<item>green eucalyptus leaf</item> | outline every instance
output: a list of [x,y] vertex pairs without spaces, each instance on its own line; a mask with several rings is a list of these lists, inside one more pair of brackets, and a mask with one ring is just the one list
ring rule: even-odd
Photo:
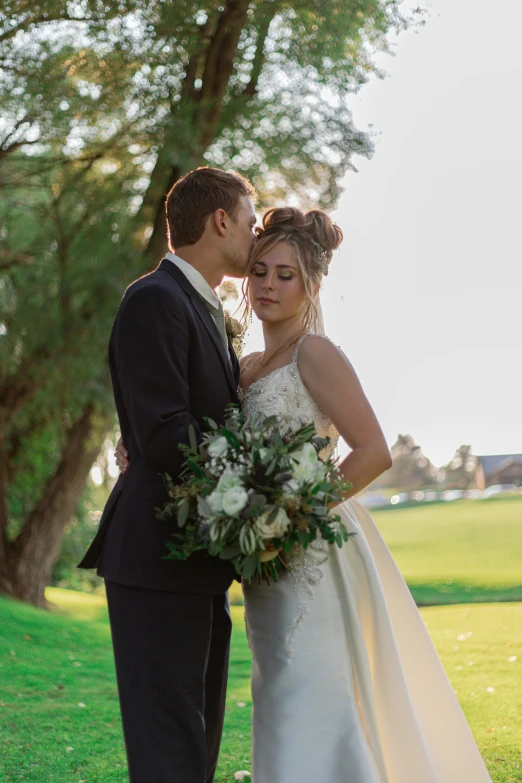
[[245,579],[250,579],[254,574],[256,570],[258,562],[258,556],[256,552],[255,554],[245,557],[241,565],[241,573]]
[[271,511],[267,519],[266,523],[267,525],[271,525],[275,520],[278,514],[279,508],[280,507],[275,506]]
[[278,462],[277,457],[272,460],[266,471],[267,476],[271,475],[274,471],[276,467]]
[[177,522],[179,527],[183,527],[187,520],[189,515],[190,507],[189,503],[187,499],[183,499],[180,503],[178,507],[177,518]]
[[190,424],[188,428],[189,441],[191,449],[194,451],[198,451],[198,446],[195,429],[194,428],[192,424]]
[[225,560],[229,560],[234,558],[241,554],[241,549],[239,544],[230,544],[223,549],[219,555],[219,558]]

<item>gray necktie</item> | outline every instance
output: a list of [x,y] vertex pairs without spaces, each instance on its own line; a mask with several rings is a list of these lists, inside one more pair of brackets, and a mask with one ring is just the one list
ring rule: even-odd
[[227,332],[226,331],[225,318],[223,306],[221,301],[219,301],[219,307],[215,307],[209,303],[206,299],[203,299],[205,305],[207,309],[212,316],[224,342],[226,348],[227,356],[229,356],[229,348]]

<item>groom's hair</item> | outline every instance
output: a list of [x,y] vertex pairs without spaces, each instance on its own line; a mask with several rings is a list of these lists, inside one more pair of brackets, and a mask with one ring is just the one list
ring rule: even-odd
[[238,173],[226,172],[215,168],[201,167],[190,172],[178,180],[167,195],[166,208],[169,243],[172,249],[196,243],[203,235],[207,218],[217,210],[222,208],[234,221],[238,210],[241,197],[255,198],[255,190],[249,181]]

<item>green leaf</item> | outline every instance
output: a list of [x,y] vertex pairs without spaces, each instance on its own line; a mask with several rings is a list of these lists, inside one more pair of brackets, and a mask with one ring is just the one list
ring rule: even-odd
[[241,554],[241,547],[237,544],[231,544],[226,546],[219,555],[219,559],[228,560],[232,559],[240,554]]
[[265,507],[267,503],[267,499],[265,495],[255,493],[250,496],[249,505],[250,508],[257,507],[260,511]]
[[275,520],[278,514],[279,508],[280,507],[275,506],[270,513],[267,519],[266,523],[267,525],[271,525]]
[[297,534],[298,540],[301,545],[305,548],[308,546],[309,542],[310,535],[311,534],[306,531],[298,531]]
[[228,441],[233,447],[235,450],[239,451],[241,447],[238,439],[234,433],[230,430],[226,428],[221,429],[222,434]]
[[277,457],[272,460],[272,461],[267,469],[266,474],[267,476],[271,475],[274,471],[276,467],[278,462]]
[[183,527],[187,520],[189,515],[190,507],[189,503],[187,499],[183,499],[178,506],[177,521],[179,527]]
[[200,512],[202,510],[203,512],[206,516],[210,516],[212,514],[212,510],[208,502],[204,498],[200,496],[198,504]]
[[258,555],[256,552],[255,554],[245,557],[241,565],[241,573],[245,579],[250,579],[256,571],[258,560]]
[[201,478],[205,475],[203,471],[194,459],[189,458],[186,462],[187,465],[190,469],[197,477]]
[[188,432],[190,445],[193,450],[196,451],[198,450],[198,446],[195,429],[194,428],[192,424],[190,424],[188,428]]

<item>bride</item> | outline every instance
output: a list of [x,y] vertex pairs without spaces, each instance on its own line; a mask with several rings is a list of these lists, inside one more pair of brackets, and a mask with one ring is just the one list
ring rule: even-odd
[[353,485],[345,501],[336,510],[354,536],[342,549],[318,541],[310,551],[295,553],[291,571],[274,584],[244,584],[246,622],[253,659],[252,682],[253,708],[253,783],[484,783],[491,780],[411,595],[372,519],[356,501],[349,499],[392,464],[383,434],[353,369],[344,354],[324,336],[319,299],[320,286],[334,251],[343,238],[340,229],[322,212],[285,208],[269,210],[252,254],[246,283],[248,302],[263,325],[265,351],[242,359],[241,389],[244,410],[276,415],[292,429],[314,420],[319,434],[329,434],[334,448],[340,434],[352,450],[339,466],[344,478]]
[[[318,540],[306,551],[295,551],[290,558],[291,570],[272,585],[244,584],[245,616],[252,655],[253,737],[253,783],[492,783],[463,714],[411,595],[371,517],[352,497],[392,464],[382,431],[346,356],[324,335],[319,296],[322,277],[327,274],[333,251],[342,241],[342,233],[326,214],[316,209],[305,214],[291,207],[268,210],[251,257],[246,282],[247,302],[263,325],[265,351],[243,358],[240,388],[245,413],[276,414],[289,430],[314,420],[318,434],[330,436],[332,451],[341,435],[352,450],[339,466],[343,476],[353,487],[337,510],[349,531],[356,534],[340,549]],[[120,445],[118,463],[125,466]]]

